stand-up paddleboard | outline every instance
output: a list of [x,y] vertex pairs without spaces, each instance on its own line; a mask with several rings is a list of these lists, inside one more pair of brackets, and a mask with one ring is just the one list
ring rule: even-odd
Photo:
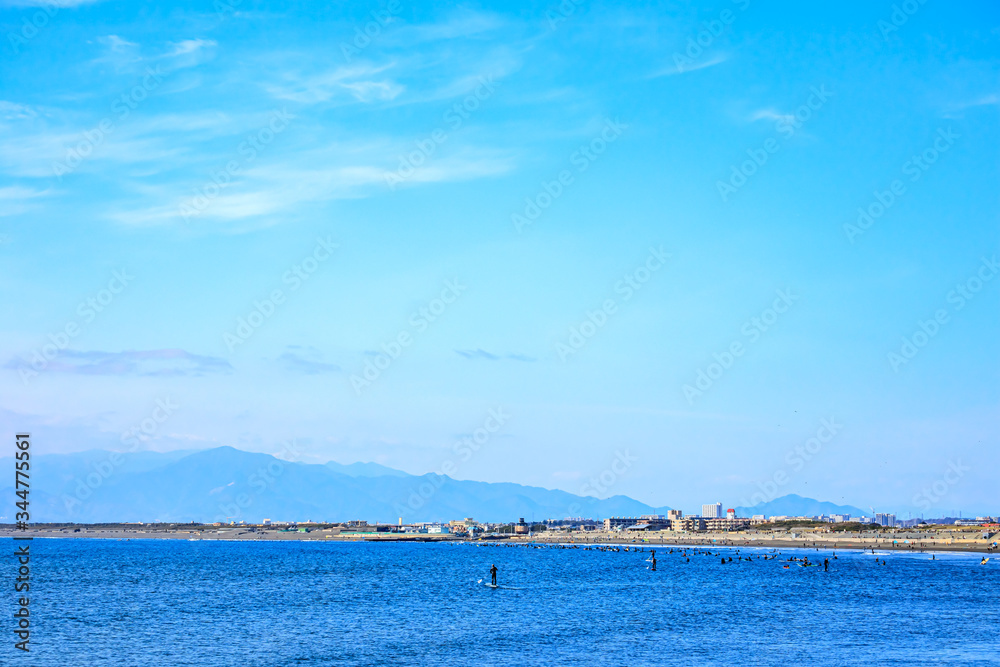
[[491,583],[486,582],[485,583],[483,579],[479,579],[477,583],[482,583],[487,587],[492,589],[496,589],[500,587],[499,586]]

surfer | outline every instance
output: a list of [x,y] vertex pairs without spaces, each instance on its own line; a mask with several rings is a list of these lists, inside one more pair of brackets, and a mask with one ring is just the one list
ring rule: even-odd
[[498,568],[492,563],[490,570],[491,578],[491,582],[493,586],[497,586],[497,576]]
[[824,571],[828,571],[829,561],[829,559],[824,559]]
[[655,555],[654,555],[651,560],[651,571],[656,571],[656,560]]

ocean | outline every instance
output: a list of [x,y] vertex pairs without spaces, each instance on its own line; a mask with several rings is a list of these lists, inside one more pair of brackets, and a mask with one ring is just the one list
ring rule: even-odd
[[[657,546],[657,571],[649,570],[648,552],[611,552],[573,548],[388,543],[240,542],[151,540],[37,539],[31,544],[31,653],[14,650],[12,615],[4,613],[2,664],[47,665],[528,665],[827,665],[1000,664],[1000,561],[980,565],[978,554],[866,553],[784,549],[779,560],[761,560],[764,549],[713,549],[714,555],[695,554],[694,550]],[[12,614],[15,565],[0,569]],[[829,571],[784,560],[793,555],[831,563]],[[486,588],[491,564],[497,564],[499,589]]]

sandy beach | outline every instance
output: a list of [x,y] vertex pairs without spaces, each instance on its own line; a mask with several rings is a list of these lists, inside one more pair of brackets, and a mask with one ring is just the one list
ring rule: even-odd
[[593,531],[566,533],[542,533],[531,535],[489,535],[472,538],[448,534],[400,533],[351,533],[338,528],[319,528],[303,531],[261,526],[170,526],[102,525],[98,526],[74,526],[32,527],[24,531],[8,526],[0,527],[0,537],[23,537],[65,539],[83,538],[124,540],[141,539],[155,539],[227,541],[447,542],[505,541],[512,543],[613,544],[636,545],[750,547],[769,549],[793,548],[918,551],[988,553],[998,550],[993,545],[1000,537],[996,532],[984,540],[982,531],[956,530],[906,531],[856,534],[812,532],[791,536],[786,533],[770,534],[762,532],[714,533],[673,533],[669,531],[631,535],[614,532]]

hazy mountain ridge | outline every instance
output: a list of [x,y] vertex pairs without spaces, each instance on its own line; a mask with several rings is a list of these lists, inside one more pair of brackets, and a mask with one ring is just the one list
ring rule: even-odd
[[747,517],[757,514],[763,514],[767,516],[811,516],[841,514],[848,514],[855,517],[862,516],[872,516],[871,512],[853,506],[843,505],[802,497],[796,494],[789,494],[752,507],[735,507],[738,515]]
[[[39,522],[186,521],[208,522],[238,520],[342,521],[352,519],[387,522],[443,521],[470,516],[482,521],[538,520],[576,516],[595,518],[665,513],[669,507],[656,508],[622,495],[602,499],[583,497],[568,492],[516,484],[457,480],[437,474],[413,475],[375,463],[313,464],[284,461],[268,454],[246,452],[228,446],[199,451],[114,453],[98,450],[69,454],[37,455],[32,468],[31,520]],[[791,494],[751,508],[737,508],[740,516],[765,515],[868,514],[858,508],[819,501]],[[0,459],[0,469],[13,465],[12,457]],[[13,513],[0,511],[0,521],[12,521]],[[2,489],[3,496],[13,498],[13,489]]]
[[[602,500],[559,491],[515,484],[462,481],[435,474],[417,476],[373,463],[343,464],[310,464],[284,461],[268,455],[221,447],[189,453],[114,453],[95,450],[73,454],[37,455],[32,468],[32,522],[168,521],[285,520],[343,521],[349,519],[389,522],[440,521],[471,516],[482,521],[506,521],[523,517],[537,520],[581,515],[599,517],[624,514],[633,515],[665,511],[620,495]],[[13,459],[0,459],[0,466],[13,465]]]

